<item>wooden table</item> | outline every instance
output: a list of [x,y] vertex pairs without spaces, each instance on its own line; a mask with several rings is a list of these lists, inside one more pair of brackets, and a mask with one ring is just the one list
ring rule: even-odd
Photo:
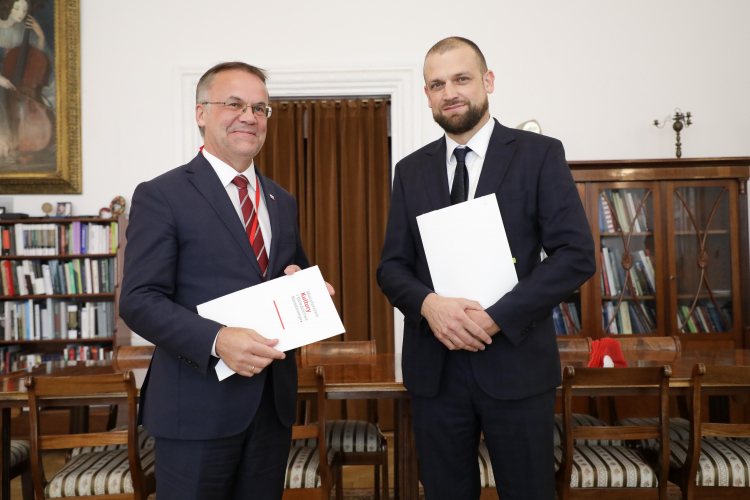
[[[373,356],[371,364],[358,364],[326,365],[325,370],[328,397],[332,399],[393,399],[396,404],[396,422],[395,475],[397,479],[396,499],[413,500],[418,499],[418,470],[415,445],[411,421],[411,404],[408,393],[401,382],[396,379],[396,366],[401,361],[393,355],[382,354]],[[626,352],[625,356],[630,366],[659,366],[667,364],[671,366],[673,375],[670,381],[671,395],[687,395],[692,368],[697,362],[707,365],[750,366],[750,350],[704,350],[677,352]],[[17,372],[0,377],[0,407],[2,414],[2,485],[0,500],[10,498],[9,464],[10,422],[10,408],[27,406],[27,397],[23,382],[27,372]],[[141,364],[121,365],[108,361],[90,362],[48,363],[37,367],[32,373],[36,376],[61,376],[90,375],[131,370],[135,373],[139,386],[145,377],[146,367]],[[55,406],[118,404],[124,402],[124,393],[122,397],[61,399],[48,405]],[[587,390],[583,387],[576,395],[641,395],[650,394],[649,390],[635,387],[621,390]],[[561,353],[562,366],[585,367],[588,360],[588,353]],[[703,386],[703,392],[709,394],[727,394],[747,391],[740,388],[712,387]],[[308,388],[302,387],[299,392],[308,392]]]

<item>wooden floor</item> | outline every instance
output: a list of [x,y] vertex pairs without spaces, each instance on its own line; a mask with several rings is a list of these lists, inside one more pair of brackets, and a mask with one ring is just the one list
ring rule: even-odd
[[[345,500],[373,500],[374,468],[370,466],[347,466],[344,470],[343,482],[344,482]],[[44,467],[48,478],[55,474],[65,464],[65,451],[44,452],[43,459]],[[392,489],[393,485],[393,433],[385,433],[389,443],[389,476]],[[20,477],[11,482],[11,500],[22,500]],[[677,500],[681,498],[679,489],[676,485],[670,484],[669,493],[670,500]],[[157,497],[153,494],[148,500],[153,500]]]

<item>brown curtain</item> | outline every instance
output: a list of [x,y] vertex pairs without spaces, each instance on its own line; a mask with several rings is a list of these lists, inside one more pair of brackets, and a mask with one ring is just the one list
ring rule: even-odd
[[[301,238],[311,264],[319,266],[324,277],[337,290],[333,299],[345,326],[344,340],[376,340],[378,353],[393,353],[393,311],[377,284],[375,274],[384,240],[390,192],[388,125],[388,105],[384,99],[343,99],[338,100],[272,101],[273,114],[269,120],[266,143],[255,161],[262,172],[288,190],[298,201]],[[364,404],[348,404],[348,418],[365,418]],[[390,408],[382,407],[380,420],[390,420]]]

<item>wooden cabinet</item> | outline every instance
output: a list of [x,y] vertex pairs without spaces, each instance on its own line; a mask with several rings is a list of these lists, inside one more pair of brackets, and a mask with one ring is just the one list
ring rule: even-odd
[[554,315],[558,334],[593,337],[632,335],[657,336],[678,335],[684,348],[750,348],[748,320],[749,280],[747,179],[750,175],[750,158],[710,158],[706,159],[599,161],[569,162],[585,208],[595,243],[598,262],[596,275],[556,308]]
[[18,220],[0,220],[0,233],[2,240],[0,300],[0,372],[5,373],[49,360],[82,359],[103,359],[110,356],[115,346],[130,343],[130,331],[119,318],[118,309],[127,218],[108,219],[80,217],[62,218],[33,218]]

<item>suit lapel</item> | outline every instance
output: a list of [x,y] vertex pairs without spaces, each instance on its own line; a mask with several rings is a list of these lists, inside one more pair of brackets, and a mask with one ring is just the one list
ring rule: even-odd
[[191,173],[189,180],[211,205],[244,252],[261,278],[262,274],[253,250],[250,244],[246,233],[234,207],[214,170],[204,156],[200,152],[188,165],[187,172]]
[[434,210],[444,208],[450,205],[450,189],[448,185],[446,159],[446,142],[444,136],[434,143],[431,147],[427,148],[427,157],[422,165],[424,181]]
[[515,138],[508,128],[504,127],[496,120],[485,158],[476,191],[475,198],[495,193],[497,193],[511,163],[515,150]]
[[265,202],[269,215],[271,226],[271,234],[277,238],[277,243],[272,245],[268,256],[269,260],[267,271],[267,275],[268,279],[272,279],[276,274],[275,266],[278,252],[277,252],[280,233],[280,216],[277,203],[275,200],[275,193],[272,192],[272,183],[267,181],[263,175],[261,174],[256,166],[256,171],[263,193]]

